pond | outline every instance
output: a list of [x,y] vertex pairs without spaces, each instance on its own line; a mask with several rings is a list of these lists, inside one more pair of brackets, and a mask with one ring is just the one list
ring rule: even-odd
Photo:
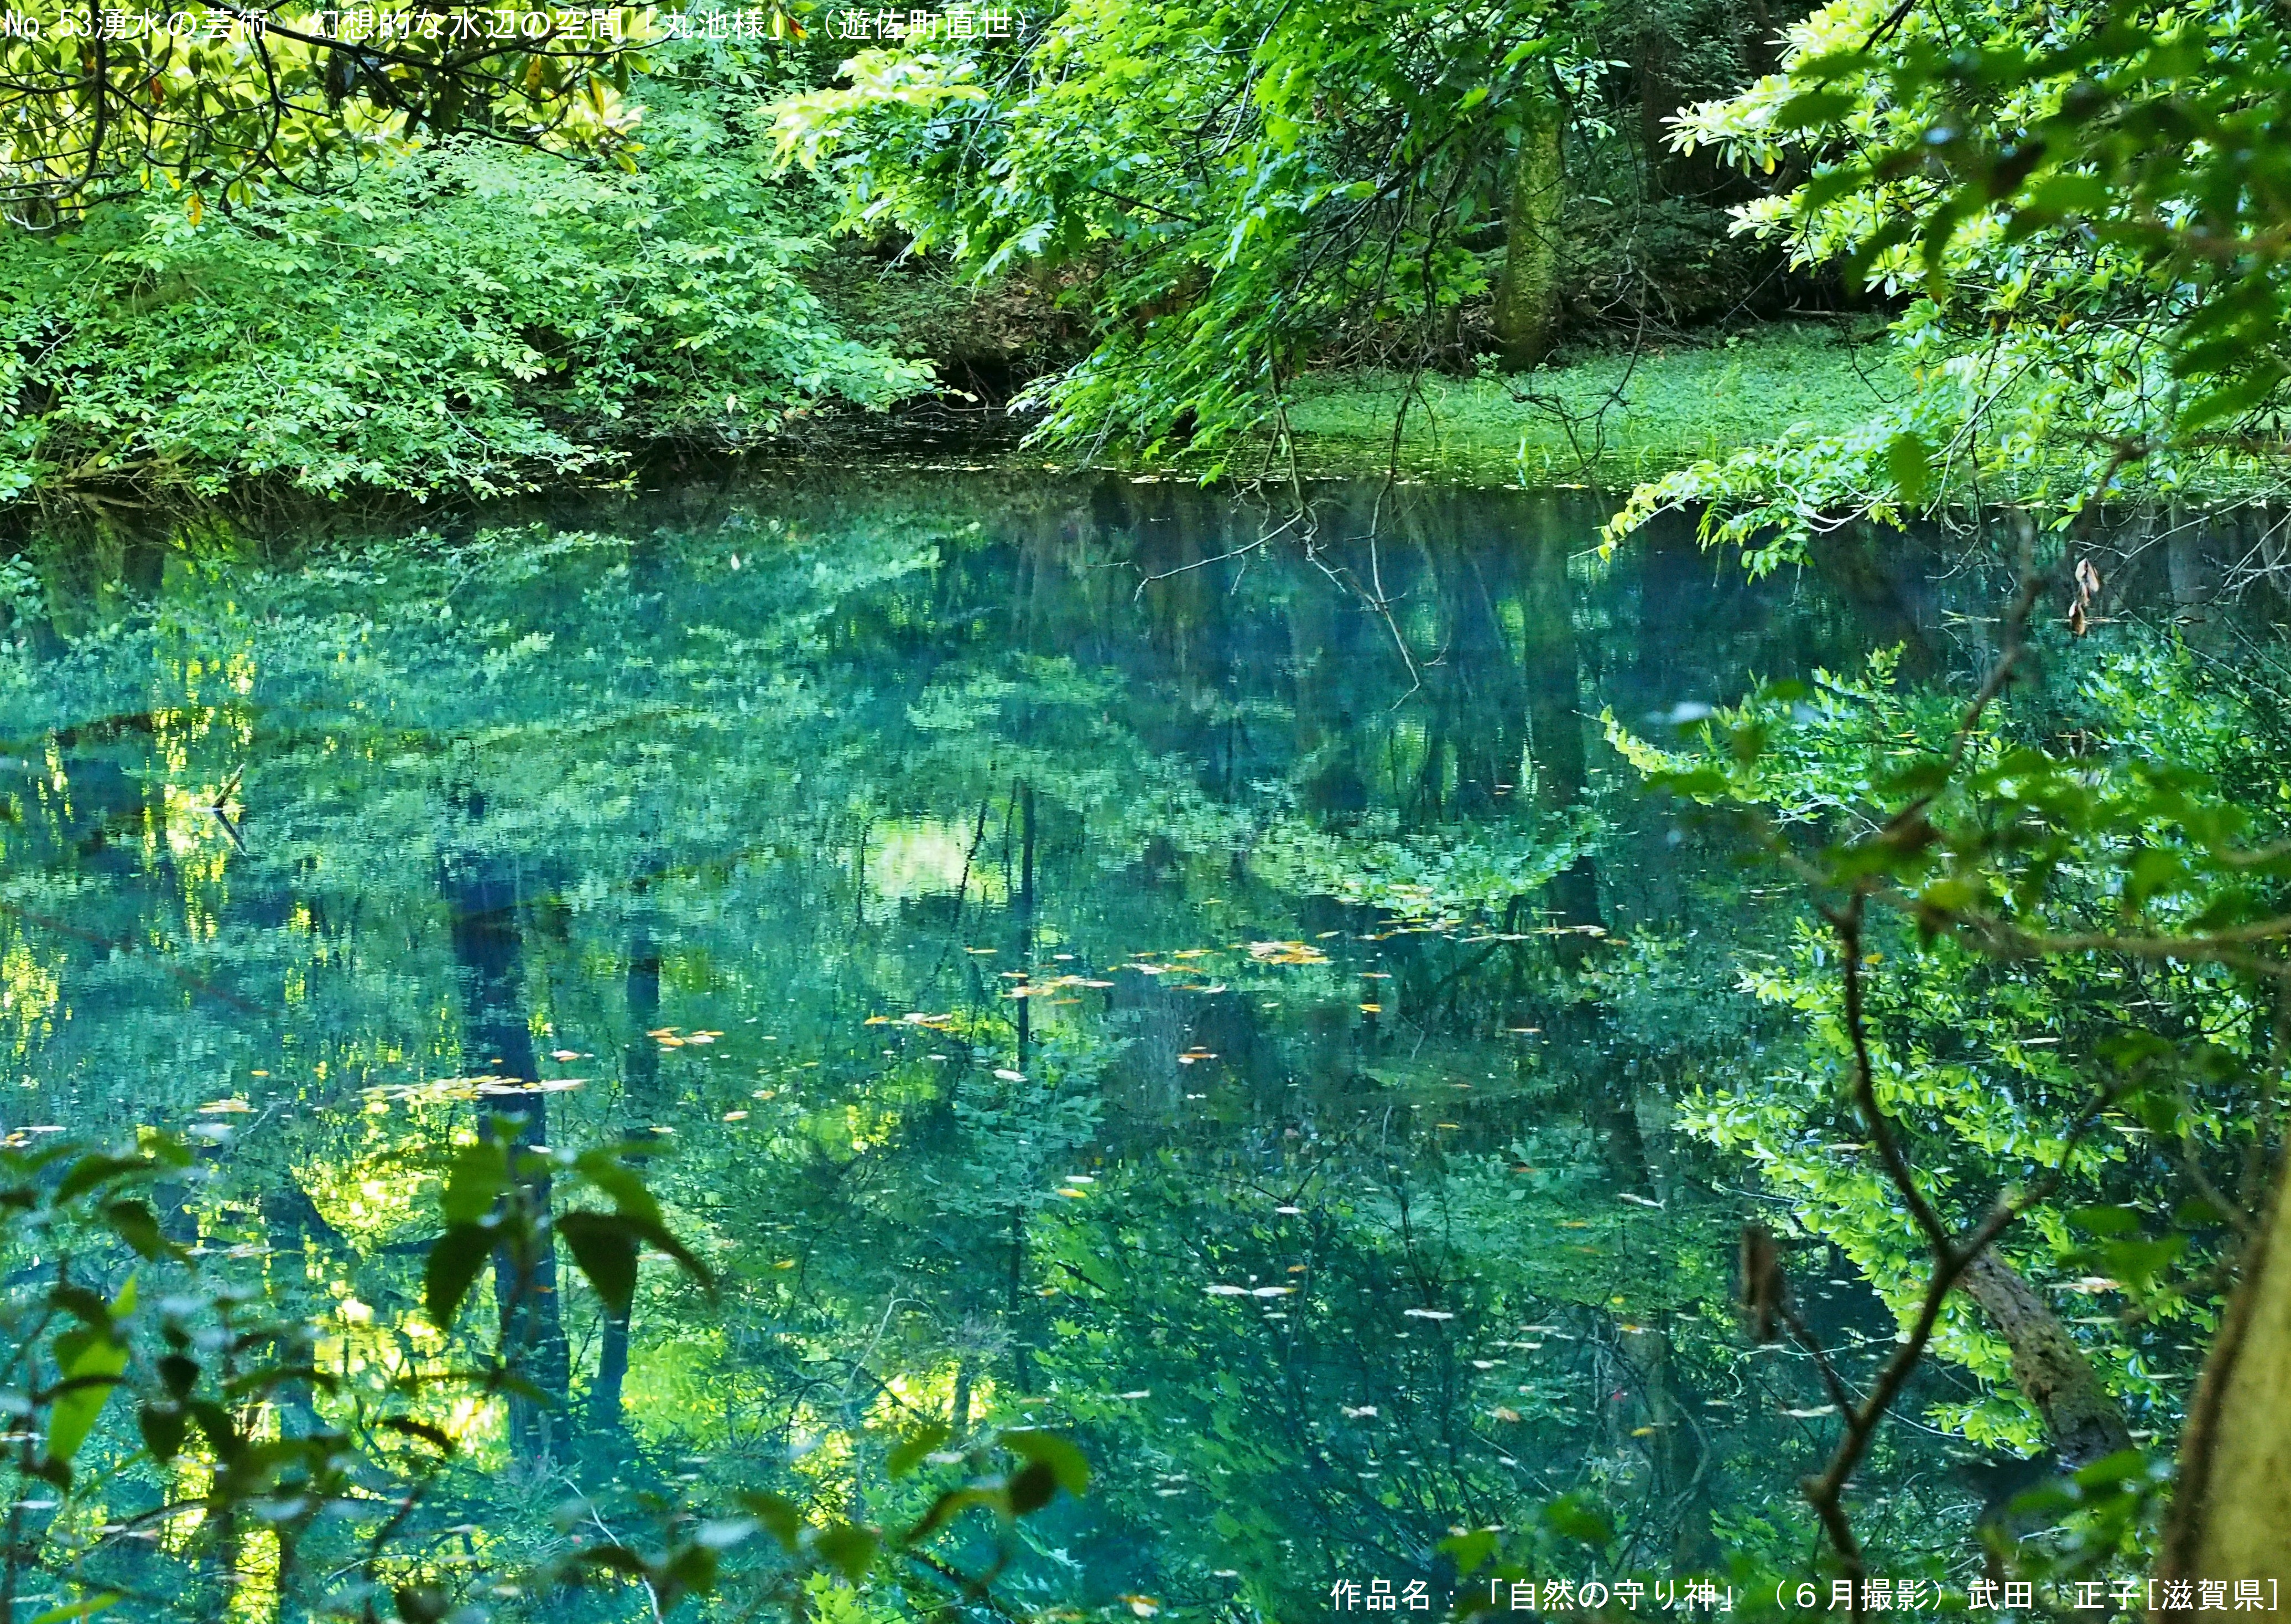
[[[1317,1617],[1338,1585],[1447,1604],[1445,1539],[1579,1494],[1621,1531],[1604,1570],[1551,1523],[1553,1573],[1613,1579],[1805,1547],[1795,1486],[1833,1435],[1817,1380],[1795,1353],[1748,1347],[1731,1307],[1735,1237],[1762,1198],[1674,1131],[1671,1102],[1789,1036],[1791,1017],[1739,992],[1745,920],[1789,929],[1789,886],[1644,794],[1607,729],[1658,736],[1766,678],[1854,669],[1882,647],[1923,674],[1976,666],[1995,581],[1843,545],[1822,573],[1753,582],[1672,534],[1597,558],[1598,495],[1326,489],[1309,539],[1243,502],[1177,483],[911,470],[741,480],[367,543],[125,550],[41,581],[20,570],[0,691],[5,1125],[18,1142],[172,1128],[204,1146],[164,1223],[331,1327],[321,1356],[348,1369],[436,1355],[418,1306],[443,1157],[490,1123],[556,1146],[644,1139],[669,1222],[721,1276],[712,1296],[655,1258],[623,1324],[565,1268],[528,1352],[536,1400],[451,1416],[472,1467],[422,1515],[471,1540],[540,1542],[567,1497],[633,1521],[654,1487],[776,1487],[887,1517],[928,1491],[880,1475],[882,1451],[925,1424],[1033,1423],[1073,1435],[1096,1467],[1090,1493],[1051,1508],[1000,1583],[1016,1603],[1186,1616]],[[1909,1427],[1874,1462],[1861,1532],[1882,1552],[1961,1533],[1980,1497],[1949,1481],[1939,1440]],[[1849,1267],[1808,1257],[1808,1316],[1856,1374],[1893,1322]],[[1936,1368],[1927,1400],[1973,1388]]]

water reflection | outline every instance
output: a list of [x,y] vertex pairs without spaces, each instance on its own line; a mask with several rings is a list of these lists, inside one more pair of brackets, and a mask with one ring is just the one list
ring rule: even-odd
[[[1014,1575],[1021,1600],[1299,1615],[1341,1580],[1445,1580],[1439,1540],[1583,1490],[1621,1520],[1626,1564],[1671,1569],[1801,1540],[1791,1487],[1826,1437],[1813,1380],[1784,1352],[1746,1353],[1727,1307],[1730,1247],[1749,1201],[1673,1138],[1670,1102],[1787,1035],[1733,987],[1727,930],[1784,904],[1637,797],[1598,717],[1633,723],[1903,640],[1929,669],[1949,658],[1923,579],[1877,551],[1821,579],[1744,583],[1674,536],[1596,567],[1596,498],[1416,493],[1366,545],[1368,494],[1330,502],[1314,546],[1256,547],[1264,515],[1186,486],[982,478],[688,493],[444,543],[332,549],[274,567],[174,552],[136,590],[96,601],[62,583],[13,631],[1,701],[8,912],[0,920],[12,1130],[201,1124],[213,1148],[168,1209],[170,1233],[266,1257],[274,1288],[335,1306],[339,1358],[415,1357],[436,1342],[415,1321],[438,1147],[490,1132],[535,1145],[654,1138],[668,1209],[726,1277],[716,1299],[649,1268],[632,1315],[612,1316],[551,1255],[495,1278],[532,1385],[498,1417],[462,1418],[486,1465],[437,1517],[498,1527],[575,1484],[605,1501],[667,1479],[872,1494],[880,1439],[932,1418],[963,1428],[1025,1417],[1074,1430],[1101,1474]],[[1869,1538],[1919,1542],[1964,1511],[1907,1451],[1873,1473]],[[1844,1278],[1807,1311],[1833,1343],[1891,1326]],[[1643,935],[1669,956],[1616,969]]]

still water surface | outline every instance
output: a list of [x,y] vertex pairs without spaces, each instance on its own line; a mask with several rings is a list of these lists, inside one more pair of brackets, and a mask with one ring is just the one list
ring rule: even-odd
[[[1414,493],[1368,554],[1362,505],[1332,498],[1317,559],[1290,544],[1226,557],[1260,533],[1259,515],[1175,485],[912,475],[689,491],[462,536],[245,557],[138,552],[20,598],[0,687],[6,1129],[108,1135],[148,1123],[204,1134],[205,1178],[173,1196],[174,1233],[248,1259],[273,1294],[334,1316],[337,1360],[418,1355],[419,1246],[435,1231],[437,1155],[497,1110],[554,1146],[650,1138],[671,1220],[725,1276],[713,1299],[649,1264],[631,1326],[611,1326],[570,1271],[531,1370],[551,1407],[469,1423],[486,1475],[447,1515],[498,1530],[539,1525],[567,1492],[685,1481],[877,1495],[880,1442],[930,1418],[1066,1428],[1098,1467],[1092,1494],[1056,1508],[1005,1582],[1015,1600],[1203,1616],[1319,1617],[1336,1581],[1444,1584],[1438,1540],[1588,1490],[1622,1522],[1624,1564],[1679,1569],[1801,1529],[1790,1487],[1828,1437],[1811,1375],[1782,1353],[1748,1354],[1727,1307],[1734,1231],[1756,1201],[1670,1131],[1670,1101],[1712,1067],[1751,1065],[1776,1028],[1696,942],[1759,900],[1753,872],[1642,800],[1599,718],[1637,728],[1899,642],[1912,671],[1952,663],[1932,588],[1869,567],[1756,583],[1660,538],[1596,567],[1597,498]],[[1877,1461],[1864,1539],[1918,1540],[1963,1509],[1909,1447]],[[1834,1340],[1891,1326],[1837,1269],[1809,1310]],[[1613,969],[1642,933],[1671,943],[1669,977]],[[1380,579],[1394,624],[1362,604]]]

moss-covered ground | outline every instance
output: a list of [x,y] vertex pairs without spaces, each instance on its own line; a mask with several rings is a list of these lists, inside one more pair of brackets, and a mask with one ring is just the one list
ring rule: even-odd
[[[1800,424],[1819,431],[1845,430],[1912,386],[1877,326],[1806,322],[1770,325],[1748,333],[1591,355],[1514,376],[1421,376],[1400,448],[1399,466],[1408,476],[1475,484],[1582,485],[1620,489],[1694,462],[1766,441]],[[1399,375],[1327,374],[1306,379],[1290,419],[1306,473],[1370,474],[1387,466],[1394,418],[1407,381]]]

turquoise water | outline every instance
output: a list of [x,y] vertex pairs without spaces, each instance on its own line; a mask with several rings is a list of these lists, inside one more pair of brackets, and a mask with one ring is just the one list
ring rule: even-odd
[[[539,1397],[500,1415],[446,1413],[470,1452],[422,1525],[541,1550],[567,1498],[638,1520],[648,1492],[768,1487],[888,1520],[927,1491],[875,1469],[903,1432],[1030,1422],[1068,1431],[1096,1466],[1092,1491],[1033,1524],[998,1583],[1015,1604],[1224,1617],[1316,1618],[1342,1583],[1448,1598],[1451,1532],[1526,1520],[1555,1494],[1595,1498],[1621,1530],[1611,1554],[1553,1561],[1657,1573],[1805,1543],[1794,1486],[1830,1436],[1813,1373],[1781,1350],[1748,1351],[1729,1304],[1734,1236],[1758,1200],[1670,1128],[1676,1097],[1789,1039],[1789,1018],[1736,992],[1744,937],[1787,926],[1794,898],[1642,795],[1602,721],[1653,734],[1748,687],[1901,643],[1912,672],[1963,664],[1942,591],[1878,552],[1817,577],[1747,583],[1674,536],[1597,561],[1598,498],[1406,492],[1366,543],[1372,493],[1330,492],[1309,543],[1246,505],[1178,485],[905,470],[684,490],[443,535],[251,547],[133,547],[19,574],[0,693],[5,1125],[19,1141],[166,1126],[204,1146],[197,1176],[165,1193],[165,1224],[334,1328],[321,1353],[347,1370],[438,1356],[418,1303],[441,1158],[493,1116],[552,1146],[647,1139],[669,1222],[721,1276],[712,1296],[655,1259],[622,1327],[567,1268],[522,1358]],[[1913,1432],[1873,1464],[1862,1537],[1911,1548],[1962,1528],[1972,1505]],[[1809,1318],[1847,1348],[1892,1324],[1845,1267],[1805,1258]]]

